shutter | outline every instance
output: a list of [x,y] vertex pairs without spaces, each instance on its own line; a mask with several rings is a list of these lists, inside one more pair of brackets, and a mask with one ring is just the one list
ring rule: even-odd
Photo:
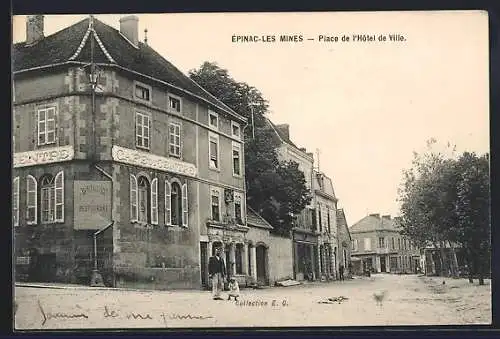
[[26,217],[28,225],[35,224],[37,223],[37,181],[33,176],[29,175],[27,177],[27,215]]
[[19,224],[19,177],[15,177],[13,181],[13,207],[16,207],[14,208],[13,209],[13,220],[14,226],[18,226]]
[[130,176],[130,217],[132,222],[137,221],[138,219],[138,202],[137,181],[136,177],[132,174]]
[[158,179],[156,178],[152,180],[151,185],[151,223],[157,226],[158,222]]
[[186,183],[182,185],[182,212],[183,210],[182,222],[184,227],[188,227],[188,196],[187,185]]
[[169,182],[167,181],[165,181],[165,225],[171,225],[171,186]]
[[55,193],[54,197],[55,215],[55,222],[64,222],[64,171],[61,171],[56,175],[55,180]]

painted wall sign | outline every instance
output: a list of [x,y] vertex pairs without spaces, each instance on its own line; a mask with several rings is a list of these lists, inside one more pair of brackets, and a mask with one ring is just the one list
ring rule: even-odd
[[30,166],[68,161],[72,160],[74,157],[74,150],[73,146],[65,146],[61,147],[46,148],[38,150],[23,152],[13,153],[13,163],[14,168]]
[[112,154],[113,160],[124,163],[158,170],[172,172],[192,177],[197,177],[197,169],[195,165],[185,162],[170,158],[155,155],[114,145],[112,149]]
[[98,230],[108,225],[111,221],[111,183],[108,181],[74,181],[74,229],[83,230]]

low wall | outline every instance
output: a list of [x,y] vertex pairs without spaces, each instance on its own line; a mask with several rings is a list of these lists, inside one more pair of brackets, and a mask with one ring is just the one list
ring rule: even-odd
[[293,279],[293,258],[292,239],[278,236],[274,235],[271,235],[269,245],[269,274],[270,284],[273,285],[277,281],[287,279]]

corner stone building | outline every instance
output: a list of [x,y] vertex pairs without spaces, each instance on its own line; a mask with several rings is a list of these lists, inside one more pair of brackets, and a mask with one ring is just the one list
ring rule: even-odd
[[[43,34],[43,15],[27,17],[27,41],[13,45],[14,88],[13,139],[13,201],[12,208],[15,243],[16,280],[76,283],[88,283],[96,263],[106,285],[158,288],[198,288],[207,283],[208,257],[217,245],[226,250],[230,272],[266,277],[267,249],[266,238],[261,239],[259,229],[246,224],[246,209],[243,130],[246,120],[202,89],[145,43],[138,41],[138,18],[134,16],[121,18],[119,31],[90,17],[47,37]],[[252,241],[252,234],[257,234],[260,238]]]
[[351,260],[353,268],[353,273],[360,274],[368,270],[374,273],[416,273],[419,266],[420,257],[418,248],[406,237],[401,235],[399,231],[398,218],[391,218],[391,215],[370,214],[351,226],[349,230],[351,236],[352,242]]

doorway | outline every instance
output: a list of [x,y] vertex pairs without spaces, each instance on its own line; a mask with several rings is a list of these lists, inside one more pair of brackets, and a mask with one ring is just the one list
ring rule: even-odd
[[41,282],[53,282],[56,277],[56,253],[50,253],[48,254],[38,254],[36,257],[32,275],[33,277],[32,281]]
[[204,289],[208,286],[208,275],[207,268],[208,264],[207,255],[207,243],[205,242],[200,242],[200,264],[201,284]]
[[261,284],[266,285],[268,284],[267,277],[267,250],[265,246],[263,245],[258,245],[256,248],[256,265],[257,281]]
[[381,255],[380,260],[381,273],[385,273],[386,271],[386,257]]

